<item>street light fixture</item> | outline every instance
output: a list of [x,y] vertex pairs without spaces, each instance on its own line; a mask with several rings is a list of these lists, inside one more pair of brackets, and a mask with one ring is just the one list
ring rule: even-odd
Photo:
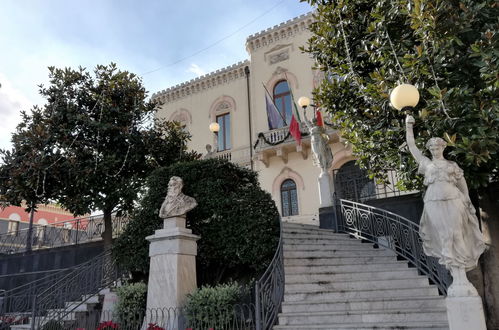
[[298,101],[299,106],[305,109],[309,106],[311,102],[309,98],[304,96],[303,96],[299,98]]
[[413,108],[418,104],[419,100],[419,93],[416,87],[410,84],[402,84],[393,89],[390,95],[390,101],[392,106],[398,110],[404,111],[408,113],[412,112]]
[[220,129],[220,125],[216,122],[212,122],[209,126],[209,130],[213,133],[215,134],[215,139],[214,148],[213,152],[218,152],[218,133]]

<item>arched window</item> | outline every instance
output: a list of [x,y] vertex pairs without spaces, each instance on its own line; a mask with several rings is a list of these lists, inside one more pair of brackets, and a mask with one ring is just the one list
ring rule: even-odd
[[[277,108],[282,115],[280,116],[277,128],[286,126],[290,124],[292,115],[292,104],[291,95],[288,83],[286,80],[280,80],[275,86],[273,92],[273,96],[274,102]],[[282,117],[286,118],[286,124],[284,124]]]
[[298,215],[298,202],[296,185],[294,181],[290,179],[286,179],[281,185],[281,194],[282,216],[284,217],[289,216]]

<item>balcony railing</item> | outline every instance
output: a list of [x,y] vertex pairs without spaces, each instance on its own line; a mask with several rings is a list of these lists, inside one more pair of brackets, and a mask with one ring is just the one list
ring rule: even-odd
[[244,166],[250,164],[250,148],[248,147],[241,147],[243,148],[239,148],[230,150],[226,150],[214,153],[212,157],[229,161],[239,165]]
[[[104,230],[104,220],[102,215],[96,215],[87,217],[68,220],[48,225],[33,225],[31,240],[31,245],[33,250],[80,244],[102,239],[102,234]],[[27,250],[27,245],[29,234],[29,228],[25,228],[14,233],[5,233],[0,235],[0,254],[10,254],[24,252]],[[117,236],[121,233],[128,222],[128,217],[118,217],[113,214],[112,223],[112,229],[113,237]]]

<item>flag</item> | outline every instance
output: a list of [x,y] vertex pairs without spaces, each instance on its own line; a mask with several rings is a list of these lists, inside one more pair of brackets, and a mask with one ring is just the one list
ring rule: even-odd
[[279,124],[281,119],[281,115],[275,105],[270,98],[270,97],[267,92],[265,95],[266,106],[266,110],[267,112],[269,129],[274,129],[279,127]]
[[317,109],[316,114],[317,126],[323,127],[324,125],[324,123],[322,115],[319,109],[318,111]]
[[301,143],[301,135],[300,126],[295,117],[293,113],[291,120],[290,126],[289,127],[289,131],[290,133],[296,141],[299,146]]

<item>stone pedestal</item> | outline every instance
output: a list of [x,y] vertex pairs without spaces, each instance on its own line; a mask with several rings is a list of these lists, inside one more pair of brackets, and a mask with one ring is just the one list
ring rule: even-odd
[[182,306],[185,301],[186,296],[197,288],[196,277],[196,267],[195,258],[197,254],[197,241],[200,236],[193,235],[191,230],[185,228],[185,217],[173,217],[164,219],[164,228],[156,231],[153,235],[146,238],[150,243],[149,253],[150,259],[150,267],[148,287],[147,304],[147,309],[162,308],[172,308]]
[[331,180],[329,174],[326,172],[321,172],[321,173],[318,178],[319,193],[320,199],[320,207],[322,208],[329,207],[333,206],[333,193],[331,184]]
[[482,302],[480,296],[472,296],[470,297],[447,297],[446,300],[448,321],[450,330],[486,330],[486,326]]
[[335,208],[336,207],[333,206],[329,207],[323,207],[319,208],[319,227],[323,229],[332,229],[338,232],[338,224],[336,216]]

